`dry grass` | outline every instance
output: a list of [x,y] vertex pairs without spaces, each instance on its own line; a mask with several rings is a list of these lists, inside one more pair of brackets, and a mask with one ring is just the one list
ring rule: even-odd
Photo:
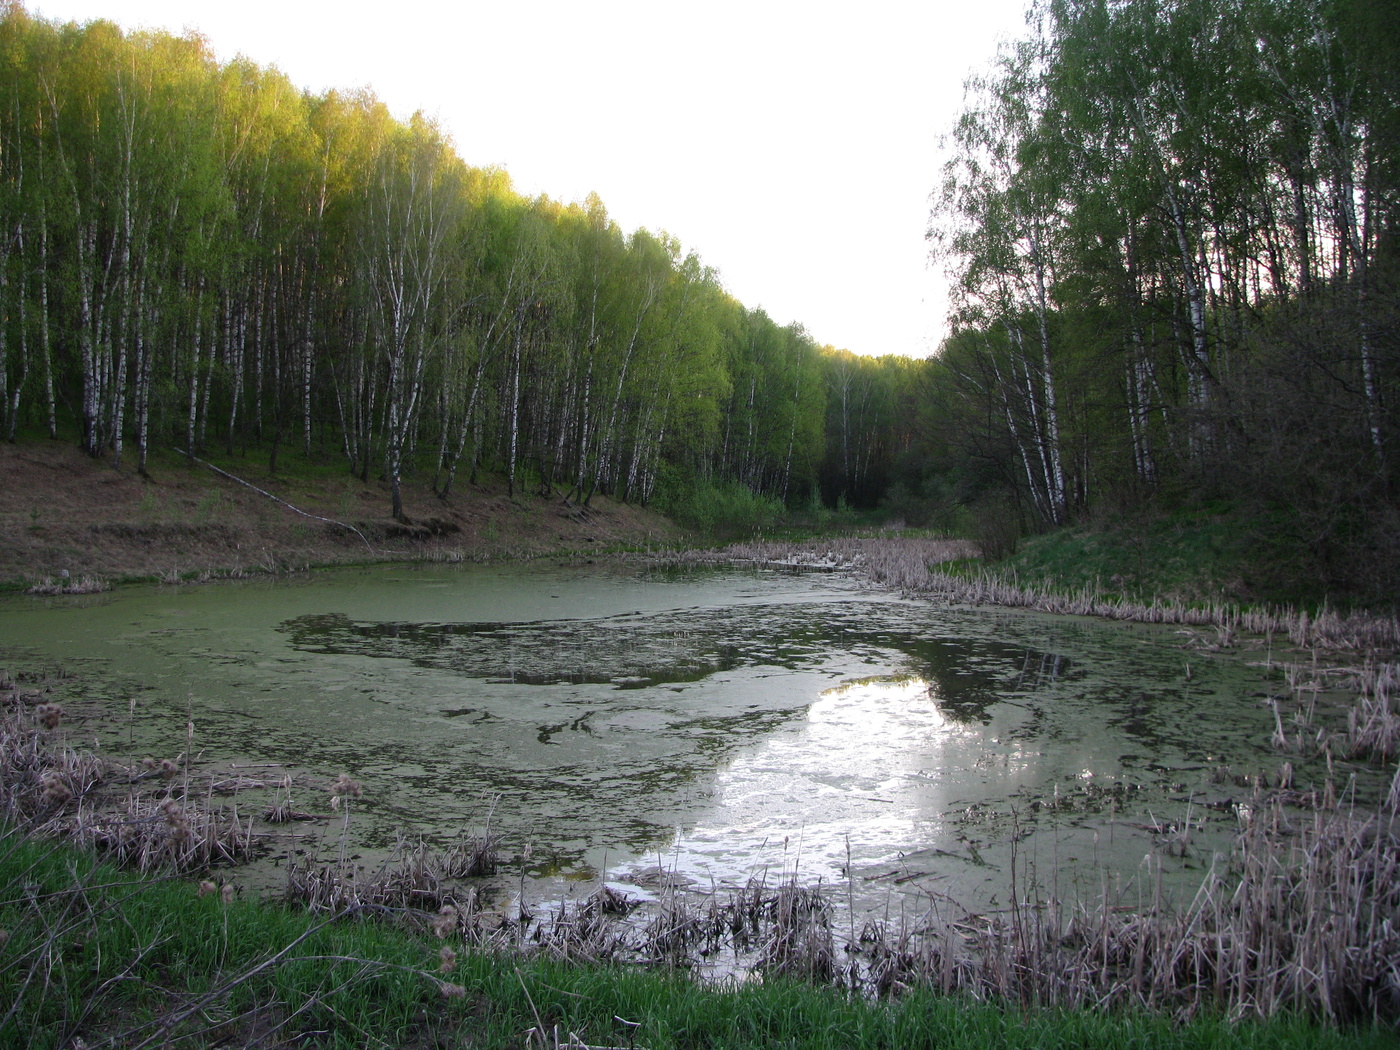
[[27,594],[40,596],[77,595],[100,593],[110,589],[110,583],[101,577],[94,575],[82,575],[76,578],[69,577],[65,572],[56,579],[48,576],[43,577],[26,589]]
[[[347,858],[345,847],[349,824],[346,819],[339,842],[288,860],[283,900],[315,912],[330,913],[348,910],[396,916],[424,928],[431,928],[440,939],[451,935],[475,947],[499,947],[518,931],[516,924],[500,913],[482,907],[480,882],[462,883],[461,879],[479,879],[487,872],[474,868],[489,858],[493,874],[501,836],[488,830],[478,835],[464,833],[455,844],[441,850],[421,839],[413,840],[401,836],[390,856],[373,872]],[[344,789],[351,782],[343,776],[333,787]]]
[[1326,608],[1316,613],[1286,608],[1244,608],[1226,602],[1190,604],[1170,598],[1144,603],[1108,596],[1090,588],[1068,593],[1047,592],[1028,587],[985,570],[970,578],[940,570],[942,564],[978,557],[977,547],[968,541],[861,536],[804,543],[750,542],[715,550],[681,552],[657,557],[665,565],[745,564],[813,571],[853,570],[878,585],[913,595],[936,597],[950,602],[1023,608],[1052,613],[1091,616],[1114,620],[1216,629],[1216,646],[1229,647],[1238,633],[1288,639],[1294,647],[1364,654],[1393,652],[1400,648],[1400,618],[1362,613],[1342,614]]
[[[1271,700],[1276,722],[1271,742],[1278,750],[1310,757],[1337,755],[1386,765],[1400,755],[1400,663],[1367,661],[1359,666],[1320,667],[1315,659],[1310,665],[1288,664],[1283,667],[1288,698]],[[1344,706],[1345,730],[1331,730],[1319,724],[1319,714],[1339,702]]]
[[211,776],[192,783],[182,757],[158,762],[151,758],[133,769],[98,755],[69,746],[62,705],[51,703],[27,704],[16,691],[0,713],[0,814],[11,827],[88,847],[143,872],[159,869],[193,872],[249,859],[258,849],[251,819],[243,820],[236,805],[214,801],[220,785]]
[[600,885],[594,892],[577,902],[567,903],[540,922],[534,941],[538,948],[553,956],[570,961],[596,964],[630,959],[633,954],[628,927],[617,920],[630,914],[640,903],[604,885]]
[[893,995],[920,986],[985,1000],[1077,1009],[1142,1008],[1185,1018],[1209,1011],[1244,1019],[1295,1011],[1337,1023],[1400,1020],[1400,836],[1393,802],[1370,816],[1336,806],[1333,791],[1316,798],[1280,790],[1242,809],[1242,829],[1231,856],[1218,856],[1192,899],[1177,905],[1163,892],[1159,858],[1146,859],[1137,900],[1104,893],[1097,901],[1068,902],[1045,895],[1034,879],[1019,887],[1009,908],[997,914],[940,918],[947,901],[931,902],[928,914],[894,924],[871,919],[841,950],[834,930],[839,892],[788,880],[772,887],[760,878],[729,894],[665,893],[641,923],[609,930],[589,903],[545,923],[538,945],[566,958],[606,961],[630,959],[693,970],[722,956],[729,973],[751,970],[847,987],[865,994]]
[[449,905],[465,925],[477,912],[475,890],[449,885],[444,875],[441,856],[424,842],[410,843],[402,838],[390,858],[374,872],[368,872],[358,865],[337,859],[322,860],[313,855],[297,857],[288,862],[284,900],[317,912],[332,912],[348,909],[373,909],[438,913]]
[[[1234,1017],[1270,1016],[1283,1011],[1310,1013],[1332,1021],[1393,1020],[1400,1015],[1400,882],[1400,849],[1393,808],[1368,818],[1320,805],[1301,816],[1276,798],[1253,808],[1231,858],[1219,858],[1190,904],[1176,908],[1160,894],[1160,863],[1156,867],[1155,892],[1143,904],[1128,909],[1106,897],[1091,908],[1019,897],[1010,914],[975,934],[977,968],[954,969],[956,984],[976,994],[1021,1002],[1071,1007],[1140,1006],[1188,1016],[1204,1010],[1223,1011]],[[915,954],[914,974],[936,972],[937,960]]]
[[1374,760],[1390,761],[1400,754],[1400,664],[1394,663],[1369,664],[1354,675],[1351,685],[1358,695],[1348,713],[1347,750],[1352,757],[1364,757]]

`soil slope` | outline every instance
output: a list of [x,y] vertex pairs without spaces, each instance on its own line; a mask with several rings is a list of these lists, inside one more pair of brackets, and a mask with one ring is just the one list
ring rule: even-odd
[[567,502],[559,494],[517,493],[513,499],[493,480],[475,487],[460,482],[451,499],[439,500],[424,483],[406,483],[403,493],[408,528],[390,519],[388,486],[372,480],[366,484],[333,467],[269,478],[264,460],[220,460],[218,466],[306,512],[344,525],[310,519],[236,481],[173,455],[150,463],[150,478],[143,478],[128,466],[115,470],[109,459],[93,460],[64,442],[0,443],[0,586],[28,586],[47,578],[95,576],[108,580],[281,572],[317,565],[384,560],[477,560],[599,550],[624,545],[674,542],[680,534],[666,518],[648,510],[595,497],[587,509]]

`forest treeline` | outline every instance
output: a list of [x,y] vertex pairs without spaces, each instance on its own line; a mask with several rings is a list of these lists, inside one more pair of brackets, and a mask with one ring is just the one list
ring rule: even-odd
[[518,195],[502,171],[470,167],[431,120],[397,120],[368,92],[310,94],[247,60],[217,63],[204,40],[34,19],[14,0],[0,10],[0,400],[2,434],[71,435],[85,450],[142,468],[153,447],[264,457],[274,473],[281,454],[340,458],[358,477],[387,479],[397,516],[402,476],[426,479],[443,495],[482,472],[585,502],[595,491],[712,521],[704,504],[729,499],[762,507],[882,506],[911,523],[973,533],[993,556],[1026,533],[1105,514],[1224,509],[1252,533],[1260,560],[1311,591],[1390,600],[1400,591],[1400,501],[1395,443],[1400,405],[1396,235],[1400,214],[1400,25],[1385,0],[1039,0],[1027,31],[972,81],[932,214],[931,244],[955,280],[955,319],[938,355],[926,361],[837,351],[732,299],[714,272],[665,233],[620,231],[596,197],[570,204]]
[[661,490],[680,506],[700,487],[737,486],[774,505],[846,498],[869,503],[879,495],[873,464],[890,431],[868,425],[871,377],[880,367],[816,343],[797,325],[782,326],[728,296],[715,273],[664,233],[620,231],[596,196],[577,204],[523,198],[501,171],[468,166],[439,127],[421,116],[399,121],[369,92],[311,94],[245,59],[219,64],[201,38],[44,21],[11,2],[0,17],[0,422],[10,440],[20,431],[73,434],[86,452],[144,470],[152,448],[264,455],[274,472],[279,454],[342,455],[352,472],[389,481],[395,516],[402,516],[400,481],[408,473],[431,478],[440,495],[482,469],[586,503],[595,491],[646,502]]
[[896,500],[931,513],[944,504],[970,506],[991,545],[1008,543],[1007,518],[1041,529],[1105,511],[1227,506],[1255,533],[1260,561],[1273,560],[1279,577],[1308,578],[1313,594],[1344,593],[1392,601],[1400,591],[1400,509],[1397,505],[1400,347],[1397,343],[1397,235],[1400,231],[1400,20],[1387,0],[1048,0],[1033,9],[1026,38],[1003,47],[988,72],[972,81],[934,210],[931,237],[958,282],[956,328],[921,377],[919,436],[899,473]]

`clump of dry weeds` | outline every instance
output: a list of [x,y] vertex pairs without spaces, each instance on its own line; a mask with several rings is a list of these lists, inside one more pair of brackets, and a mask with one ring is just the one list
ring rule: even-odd
[[[121,863],[146,871],[166,867],[179,871],[199,871],[218,864],[240,862],[252,856],[257,846],[251,820],[244,822],[234,806],[215,805],[212,779],[202,795],[192,792],[188,775],[177,785],[173,776],[184,767],[184,760],[148,761],[138,770],[70,746],[63,728],[65,714],[60,703],[42,703],[32,707],[15,703],[0,711],[0,803],[5,821],[13,827],[93,848]],[[157,782],[148,790],[147,780]]]
[[105,592],[111,588],[111,583],[99,576],[85,574],[75,578],[64,575],[56,578],[44,576],[25,590],[27,594],[39,596],[82,595]]

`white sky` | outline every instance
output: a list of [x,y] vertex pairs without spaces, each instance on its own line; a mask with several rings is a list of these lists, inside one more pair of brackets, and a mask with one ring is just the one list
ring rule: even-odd
[[107,18],[127,28],[195,29],[207,36],[221,61],[241,53],[313,91],[369,86],[401,118],[421,108],[448,129],[464,161],[507,168],[518,191],[572,202],[596,190],[622,229],[665,229],[719,272],[726,289],[749,307],[763,307],[780,325],[798,320],[816,340],[862,353],[925,356],[942,338],[944,302],[941,268],[928,265],[925,240],[930,194],[939,180],[940,142],[961,104],[963,79],[992,59],[999,37],[1021,35],[1026,0],[709,0],[684,4],[659,0],[492,0],[365,2],[358,0],[27,0],[31,13],[67,22]]

